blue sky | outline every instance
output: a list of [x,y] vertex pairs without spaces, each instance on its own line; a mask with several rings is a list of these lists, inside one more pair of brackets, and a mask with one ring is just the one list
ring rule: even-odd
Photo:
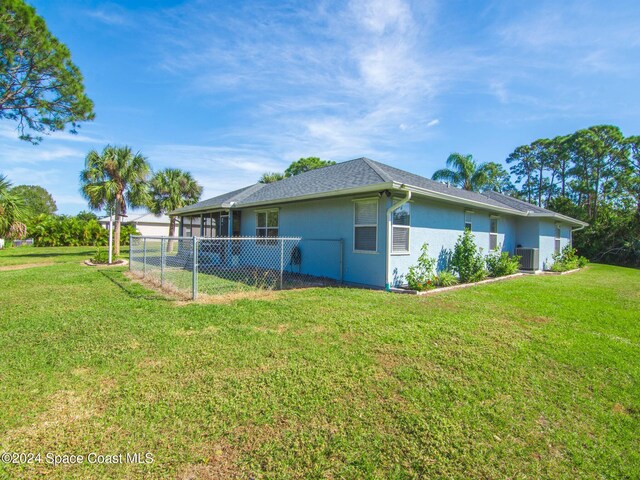
[[263,171],[283,170],[290,162],[306,155],[341,161],[364,156],[426,176],[442,166],[450,152],[472,153],[478,161],[503,161],[516,146],[596,124],[609,123],[620,126],[626,135],[640,134],[640,5],[635,1],[596,2],[590,1],[428,1],[250,2],[164,1],[106,2],[77,0],[31,1],[56,36],[70,47],[74,61],[83,73],[88,94],[95,101],[96,121],[83,125],[79,135],[55,134],[36,147],[18,140],[12,123],[0,121],[0,170],[16,184],[40,184],[52,192],[61,213],[75,213],[88,207],[79,192],[78,175],[89,149],[100,149],[108,143],[131,146],[147,156],[154,169],[177,167],[191,171],[204,188],[204,198],[256,182]]

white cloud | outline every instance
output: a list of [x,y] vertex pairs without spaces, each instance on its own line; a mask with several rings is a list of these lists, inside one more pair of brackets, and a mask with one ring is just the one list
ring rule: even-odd
[[[402,0],[368,2],[363,0],[355,0],[347,4],[304,4],[299,8],[257,7],[251,14],[239,16],[203,14],[201,9],[190,4],[172,11],[169,19],[156,19],[162,53],[162,68],[185,81],[186,94],[206,97],[228,92],[228,98],[253,106],[237,136],[254,138],[259,149],[252,153],[267,152],[273,157],[283,158],[286,165],[298,155],[320,155],[340,159],[386,151],[397,139],[399,123],[410,125],[415,142],[426,135],[425,117],[431,109],[431,99],[443,87],[456,58],[445,63],[445,57],[424,51],[431,18],[425,18],[425,4],[420,4],[420,9]],[[231,145],[236,135],[222,139],[217,133],[217,145]]]
[[108,3],[94,9],[83,12],[89,17],[99,21],[110,26],[129,26],[133,24],[132,14],[121,6],[113,3]]
[[438,119],[434,119],[427,122],[426,126],[429,127],[433,127],[439,124],[440,122],[440,120]]

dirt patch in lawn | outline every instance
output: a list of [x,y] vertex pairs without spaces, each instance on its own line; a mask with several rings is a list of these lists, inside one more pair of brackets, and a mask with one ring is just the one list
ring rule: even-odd
[[[241,478],[242,469],[238,465],[239,452],[230,443],[221,438],[217,443],[206,448],[207,451],[203,452],[205,457],[204,463],[187,465],[182,467],[177,476],[179,480],[213,480],[231,478]],[[242,476],[246,478],[246,474]]]
[[27,269],[31,268],[44,267],[54,265],[54,263],[52,262],[45,262],[47,263],[42,263],[22,264],[18,265],[0,266],[0,271],[11,271]]
[[243,291],[233,292],[218,295],[202,294],[198,294],[197,300],[192,300],[190,291],[183,289],[178,289],[167,282],[162,288],[159,280],[151,278],[143,278],[129,271],[124,271],[124,276],[136,283],[156,291],[161,295],[171,300],[176,300],[172,304],[177,307],[186,306],[190,306],[196,304],[230,304],[242,300],[250,300],[273,301],[279,298],[280,292],[269,290]]

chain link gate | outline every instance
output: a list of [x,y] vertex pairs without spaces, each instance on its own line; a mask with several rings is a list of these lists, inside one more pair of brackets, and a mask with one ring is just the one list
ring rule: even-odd
[[164,289],[188,295],[195,300],[200,292],[207,295],[218,295],[242,291],[276,290],[314,286],[328,286],[342,283],[343,240],[337,239],[308,239],[284,237],[241,237],[225,238],[132,236],[130,238],[130,270]]

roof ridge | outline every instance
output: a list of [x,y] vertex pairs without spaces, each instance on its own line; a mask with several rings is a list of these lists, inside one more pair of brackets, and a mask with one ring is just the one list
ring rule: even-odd
[[239,201],[249,196],[255,192],[266,186],[268,184],[258,182],[254,184],[247,187],[243,189],[235,195],[230,198],[224,203],[228,204]]
[[361,160],[365,162],[384,182],[392,182],[393,180],[376,162],[366,157],[362,157],[354,160]]

